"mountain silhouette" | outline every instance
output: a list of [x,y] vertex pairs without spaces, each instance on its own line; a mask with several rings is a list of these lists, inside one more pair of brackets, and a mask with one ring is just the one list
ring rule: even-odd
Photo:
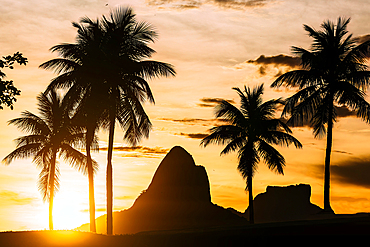
[[[301,220],[320,218],[318,215],[323,209],[316,205],[310,202],[311,192],[311,186],[307,184],[301,184],[297,185],[290,185],[285,187],[275,186],[267,186],[266,192],[258,194],[254,199],[255,221],[256,223],[277,222]],[[247,219],[250,211],[248,207],[244,214]],[[325,216],[329,218],[329,215]]]
[[[207,173],[204,167],[196,165],[192,157],[186,150],[178,146],[174,146],[161,162],[156,171],[148,188],[141,193],[135,201],[131,208],[118,212],[114,212],[113,216],[114,234],[130,234],[144,231],[167,230],[210,227],[242,225],[248,224],[247,220],[211,202],[210,189]],[[106,215],[97,218],[97,233],[106,233]],[[87,231],[89,230],[89,224],[86,224],[76,229]]]

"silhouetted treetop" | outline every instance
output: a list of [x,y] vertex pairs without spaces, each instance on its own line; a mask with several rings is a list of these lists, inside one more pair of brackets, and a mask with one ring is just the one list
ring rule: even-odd
[[16,102],[16,96],[20,95],[21,91],[14,86],[12,80],[4,80],[2,79],[6,77],[6,74],[1,70],[4,68],[14,69],[14,63],[17,63],[21,65],[26,65],[27,61],[28,62],[27,58],[23,57],[22,53],[17,52],[12,55],[13,56],[10,55],[3,57],[0,60],[0,109],[4,109],[2,105],[4,105],[11,108],[9,109],[13,109],[13,103]]

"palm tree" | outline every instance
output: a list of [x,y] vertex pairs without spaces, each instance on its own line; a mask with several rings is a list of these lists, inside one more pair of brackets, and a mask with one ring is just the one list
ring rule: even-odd
[[357,116],[370,123],[370,106],[365,99],[365,91],[369,84],[370,74],[365,63],[369,54],[370,40],[361,44],[357,44],[357,40],[350,35],[347,35],[347,26],[351,19],[344,19],[339,17],[336,25],[330,21],[325,21],[321,26],[322,30],[318,31],[306,25],[303,27],[313,39],[313,41],[310,51],[299,47],[292,47],[293,53],[297,55],[301,60],[301,69],[288,72],[280,76],[272,83],[271,87],[278,87],[283,85],[289,87],[298,87],[298,92],[287,99],[287,103],[283,111],[283,115],[291,114],[288,124],[292,126],[298,126],[308,121],[313,129],[314,137],[321,137],[327,135],[325,166],[324,191],[324,212],[333,212],[330,203],[330,160],[332,145],[333,125],[337,118],[336,106],[347,106],[349,109],[357,111]]
[[152,26],[145,22],[138,22],[131,8],[117,8],[108,16],[94,21],[86,17],[82,18],[79,23],[73,23],[78,33],[75,44],[63,44],[54,46],[51,50],[60,54],[61,58],[53,59],[44,63],[40,67],[54,70],[60,74],[50,82],[49,88],[64,88],[68,89],[67,95],[72,109],[79,104],[84,111],[92,108],[95,116],[88,118],[94,119],[96,129],[101,128],[109,130],[107,162],[107,235],[113,234],[112,212],[113,204],[112,169],[112,157],[115,126],[116,120],[125,132],[124,139],[131,145],[136,145],[144,137],[148,137],[151,127],[151,123],[142,105],[147,99],[154,104],[154,98],[147,80],[162,76],[174,76],[175,72],[171,64],[148,60],[155,51],[148,46],[149,43],[154,42],[157,35]]
[[271,144],[283,146],[288,146],[293,143],[298,148],[302,147],[301,143],[291,135],[291,131],[287,125],[279,119],[275,119],[274,115],[278,105],[284,102],[279,99],[275,99],[263,102],[262,99],[264,89],[263,84],[252,89],[248,87],[244,87],[244,92],[238,88],[233,88],[239,94],[241,101],[241,105],[239,109],[230,103],[224,100],[216,107],[215,114],[217,118],[221,118],[227,122],[227,124],[211,128],[210,134],[201,141],[201,145],[205,147],[211,143],[226,145],[226,147],[221,151],[221,155],[227,154],[233,151],[238,151],[238,157],[239,161],[238,168],[243,178],[246,179],[246,189],[249,195],[249,218],[251,223],[254,223],[254,213],[252,187],[252,179],[257,169],[257,165],[262,158],[270,170],[274,171],[279,174],[283,174],[283,169],[285,165],[285,159]]
[[[48,93],[42,93],[37,97],[38,101],[38,108],[40,115],[38,116],[28,111],[22,113],[20,118],[16,118],[9,121],[9,124],[13,124],[23,131],[30,133],[29,135],[23,136],[16,139],[17,148],[3,159],[4,164],[10,164],[14,159],[21,158],[28,158],[33,156],[33,161],[41,170],[38,182],[38,186],[44,201],[49,201],[49,229],[53,231],[53,219],[52,215],[54,194],[58,191],[59,185],[59,169],[57,161],[57,155],[61,157],[73,167],[86,174],[86,156],[73,147],[75,145],[79,146],[85,135],[78,130],[81,130],[70,125],[71,120],[65,112],[65,107],[59,94],[55,90]],[[96,165],[96,161],[91,162],[95,171]]]

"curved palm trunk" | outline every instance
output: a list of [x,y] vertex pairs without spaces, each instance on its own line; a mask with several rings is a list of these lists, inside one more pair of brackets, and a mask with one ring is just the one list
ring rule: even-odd
[[107,235],[112,235],[113,233],[113,191],[112,170],[112,161],[113,143],[114,139],[115,121],[115,115],[111,113],[110,120],[109,135],[107,161],[107,173],[106,177],[107,189]]
[[330,164],[332,145],[332,139],[333,123],[332,119],[333,113],[333,104],[332,102],[329,106],[328,122],[327,131],[327,142],[326,149],[325,166],[324,171],[325,169],[324,182],[324,211],[327,212],[333,212],[333,211],[330,204]]
[[54,178],[55,174],[56,158],[56,152],[53,148],[53,150],[49,173],[48,185],[50,189],[49,200],[49,230],[53,230],[53,213],[52,215],[53,209],[54,189],[54,185],[55,181]]
[[250,174],[247,178],[247,182],[249,198],[249,219],[251,224],[254,224],[254,205],[253,200],[252,183],[252,177]]
[[94,177],[92,164],[91,151],[91,142],[92,144],[91,130],[89,129],[87,130],[86,145],[87,165],[88,172],[89,188],[89,204],[90,224],[90,231],[95,233],[96,232],[95,213],[95,208],[94,187]]

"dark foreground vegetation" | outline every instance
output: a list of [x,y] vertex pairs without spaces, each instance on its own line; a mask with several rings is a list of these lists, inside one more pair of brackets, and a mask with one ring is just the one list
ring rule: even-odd
[[366,239],[370,236],[370,216],[360,217],[341,218],[326,220],[318,220],[293,222],[261,224],[239,227],[227,227],[195,229],[168,231],[144,232],[131,235],[118,235],[110,236],[84,232],[70,231],[36,231],[14,232],[6,232],[0,233],[0,246],[33,246],[37,247],[50,246],[92,247],[97,246],[131,246],[129,247],[159,246],[163,247],[170,246],[190,246],[194,247],[199,246],[267,246],[268,244],[281,243],[297,246],[307,246],[307,244],[313,244],[322,243],[323,240],[328,243],[335,244],[351,243],[351,246],[356,246]]

